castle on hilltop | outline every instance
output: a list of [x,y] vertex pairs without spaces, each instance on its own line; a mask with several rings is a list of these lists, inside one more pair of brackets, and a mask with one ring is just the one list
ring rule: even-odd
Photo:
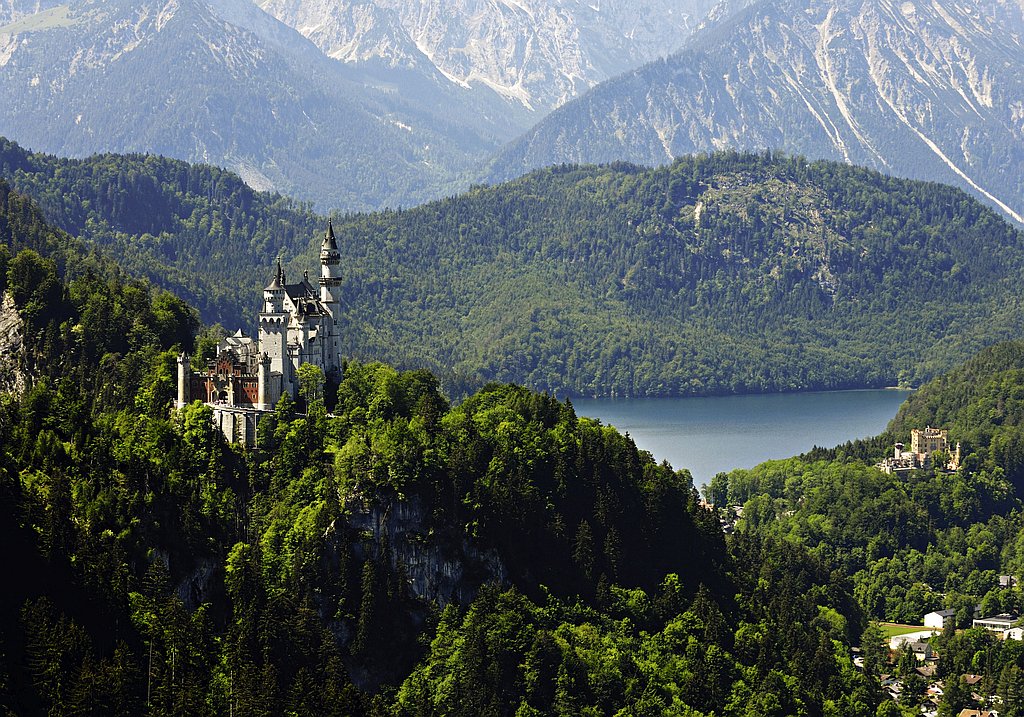
[[314,364],[326,373],[341,370],[340,307],[340,258],[332,223],[329,222],[320,253],[321,270],[317,288],[312,285],[307,272],[298,283],[288,283],[279,257],[272,281],[264,288],[257,340],[244,335],[241,330],[220,342],[216,356],[200,371],[191,370],[189,358],[185,353],[178,357],[177,396],[176,407],[180,408],[197,399],[214,407],[214,420],[229,441],[254,446],[256,427],[261,414],[272,410],[282,395],[296,396],[298,390],[297,371],[302,364]]
[[952,450],[947,430],[928,426],[923,429],[915,428],[911,430],[911,450],[906,452],[904,443],[895,443],[893,455],[876,464],[877,468],[890,475],[903,475],[915,470],[932,468],[934,454],[944,454],[948,456],[948,463],[936,467],[940,470],[955,471],[959,469],[962,459],[961,454],[962,448],[959,441]]

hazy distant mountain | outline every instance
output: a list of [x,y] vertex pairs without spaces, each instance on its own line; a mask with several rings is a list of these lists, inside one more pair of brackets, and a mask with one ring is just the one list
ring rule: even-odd
[[454,85],[441,76],[417,75],[414,89],[399,87],[401,72],[392,72],[383,80],[366,69],[355,69],[330,59],[301,35],[265,14],[248,0],[140,0],[82,0],[62,5],[36,1],[0,0],[0,16],[10,22],[0,27],[0,133],[35,149],[74,156],[104,151],[160,153],[184,159],[214,163],[238,171],[253,187],[279,189],[328,207],[355,209],[415,202],[441,193],[472,162],[479,161],[522,126],[511,122],[505,101],[492,92],[490,98]]
[[260,6],[316,43],[327,54],[352,65],[377,60],[388,66],[443,73],[454,84],[493,89],[522,107],[545,113],[601,81],[679,49],[715,0],[430,0],[257,0]]
[[766,0],[726,17],[697,34],[682,52],[605,83],[553,113],[522,138],[504,149],[492,167],[491,178],[499,181],[554,162],[600,162],[622,159],[659,164],[676,155],[725,148],[778,148],[811,156],[869,165],[888,173],[953,183],[972,192],[1021,222],[1024,208],[1024,3],[1010,0]]

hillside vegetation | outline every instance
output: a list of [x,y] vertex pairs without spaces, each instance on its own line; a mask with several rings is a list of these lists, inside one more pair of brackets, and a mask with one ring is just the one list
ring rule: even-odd
[[[831,450],[818,449],[803,457],[766,463],[754,469],[716,476],[709,489],[718,503],[744,504],[743,528],[756,535],[782,537],[807,548],[854,579],[857,598],[871,617],[914,625],[928,611],[945,607],[956,608],[958,625],[969,626],[973,605],[980,603],[985,614],[1024,610],[1024,595],[1019,588],[1000,589],[997,576],[1024,572],[1024,526],[1020,503],[1024,492],[1024,342],[1014,341],[988,348],[958,368],[926,384],[908,398],[884,435],[873,440],[853,442]],[[921,469],[906,477],[882,474],[870,465],[891,452],[894,441],[910,443],[910,429],[936,425],[948,430],[951,442],[961,443],[963,458],[960,468],[952,473]]]
[[265,281],[261,269],[272,266],[279,251],[291,254],[306,246],[323,221],[305,205],[274,194],[255,192],[233,174],[208,165],[197,165],[150,155],[98,155],[85,160],[71,160],[30,152],[0,137],[0,173],[20,194],[30,196],[51,224],[98,247],[134,275],[170,289],[200,309],[204,320],[234,327],[254,319],[253,310]]
[[[679,395],[917,384],[961,362],[986,345],[1014,337],[1021,327],[1024,254],[1020,233],[989,210],[953,187],[892,178],[846,165],[767,154],[724,153],[689,157],[655,170],[625,165],[551,168],[511,182],[407,210],[335,218],[344,271],[345,340],[350,356],[433,369],[458,392],[491,380],[512,381],[563,395]],[[52,222],[110,252],[125,268],[198,304],[206,320],[251,327],[275,253],[286,251],[292,277],[306,267],[315,270],[323,219],[281,197],[253,192],[228,172],[150,157],[105,155],[81,161],[29,154],[8,143],[0,151],[0,169],[14,187],[36,198]]]
[[25,355],[35,358],[24,395],[0,394],[0,526],[5,574],[18,577],[0,595],[0,703],[16,714],[161,715],[572,715],[609,713],[710,715],[873,715],[878,699],[849,659],[849,646],[864,624],[848,588],[797,547],[751,537],[726,545],[714,514],[700,506],[688,473],[657,462],[613,429],[574,414],[571,404],[510,385],[490,385],[454,408],[425,371],[401,372],[381,364],[349,363],[329,417],[320,386],[309,385],[299,405],[285,399],[259,429],[259,451],[225,445],[207,406],[197,403],[172,412],[174,355],[192,346],[196,315],[180,300],[127,279],[82,254],[73,239],[48,227],[33,204],[2,184],[0,274],[25,323]]

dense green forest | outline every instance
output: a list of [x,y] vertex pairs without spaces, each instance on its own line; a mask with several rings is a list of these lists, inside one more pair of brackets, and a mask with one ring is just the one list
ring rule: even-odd
[[[559,395],[679,395],[918,384],[953,367],[985,346],[1018,336],[1022,321],[1024,246],[1019,232],[959,190],[935,184],[893,179],[864,169],[771,154],[721,153],[687,158],[654,170],[625,165],[550,168],[500,186],[475,188],[465,194],[409,210],[334,218],[344,265],[345,342],[352,357],[432,370],[452,394],[463,395],[491,380],[511,381]],[[255,193],[229,172],[154,157],[103,155],[76,161],[29,153],[10,142],[1,142],[0,173],[16,189],[34,198],[52,223],[111,256],[128,271],[174,292],[199,308],[204,321],[251,328],[275,254],[285,252],[291,277],[317,268],[318,237],[326,220],[281,196]]]
[[[823,564],[853,579],[855,598],[870,618],[916,625],[931,610],[953,608],[957,627],[969,628],[976,604],[984,615],[1024,612],[1024,595],[1019,586],[1001,587],[999,575],[1024,575],[1024,469],[1024,342],[1015,340],[986,349],[961,366],[921,387],[907,399],[883,436],[830,449],[817,449],[804,456],[716,476],[706,491],[720,505],[744,505],[738,527],[744,534],[782,540],[805,548]],[[1018,641],[1001,642],[985,630],[970,630],[959,634],[945,633],[937,646],[951,676],[969,672],[985,674],[988,693],[1003,695],[1009,708],[999,714],[1023,714],[1021,670],[1024,666],[1024,646]],[[952,441],[962,443],[963,463],[955,473],[921,469],[906,477],[885,475],[871,465],[890,452],[895,441],[909,443],[911,429],[930,425],[948,429]]]
[[306,248],[322,221],[307,206],[272,194],[255,192],[233,174],[217,168],[147,155],[101,155],[85,160],[61,160],[48,155],[30,153],[0,137],[0,176],[38,205],[48,222],[117,258],[118,264],[134,275],[171,290],[200,310],[204,320],[232,327],[252,324],[260,291],[279,252],[288,256]]
[[848,584],[797,545],[751,535],[726,542],[713,512],[701,506],[688,473],[660,464],[611,427],[575,415],[571,403],[510,385],[492,384],[452,407],[432,374],[351,361],[327,408],[322,377],[309,376],[298,403],[285,399],[259,429],[257,450],[225,444],[204,404],[171,411],[174,356],[194,343],[198,314],[179,299],[122,275],[110,264],[84,254],[77,240],[48,226],[34,204],[0,183],[0,277],[24,324],[24,345],[12,359],[29,382],[23,394],[0,394],[0,526],[7,586],[0,594],[0,702],[10,714],[183,715],[643,714],[730,715],[872,715],[880,698],[870,679],[852,667],[850,649],[865,626]]
[[[1024,341],[995,345],[913,393],[883,436],[715,477],[706,490],[716,506],[743,505],[735,534],[724,536],[717,512],[701,505],[688,472],[660,464],[612,428],[576,415],[570,402],[508,384],[491,383],[454,405],[432,373],[351,359],[338,386],[308,374],[298,401],[284,400],[261,425],[253,451],[226,444],[201,403],[171,411],[175,355],[195,348],[200,314],[175,295],[126,275],[91,242],[50,227],[41,208],[0,181],[0,287],[16,304],[24,344],[0,359],[28,383],[24,392],[0,394],[0,528],[6,574],[18,576],[0,595],[0,704],[12,714],[575,715],[887,715],[914,712],[925,688],[905,650],[890,659],[870,618],[916,623],[930,609],[953,607],[958,625],[967,628],[976,602],[985,614],[1024,610],[1023,591],[999,586],[998,575],[1024,572],[1024,440]],[[978,629],[949,630],[935,640],[947,689],[941,714],[954,714],[973,699],[960,674],[984,674],[981,691],[1001,697],[1004,715],[1024,714],[1024,648]],[[919,471],[907,477],[885,476],[871,465],[921,425],[942,425],[963,447],[964,461],[955,473]],[[908,698],[899,706],[883,698],[879,677],[883,670],[902,676]],[[851,661],[854,646],[862,648],[863,669]]]

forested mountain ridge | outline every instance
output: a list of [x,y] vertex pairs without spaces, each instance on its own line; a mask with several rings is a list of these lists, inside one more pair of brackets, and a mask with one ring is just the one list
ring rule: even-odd
[[[285,399],[259,430],[259,450],[247,451],[225,444],[208,407],[197,403],[172,412],[174,356],[193,344],[196,314],[179,300],[92,265],[71,239],[48,227],[32,203],[0,183],[0,288],[11,294],[26,325],[26,353],[40,358],[24,395],[0,394],[0,522],[4,571],[17,578],[0,595],[0,704],[17,714],[194,715],[579,714],[585,712],[673,712],[690,715],[873,714],[877,698],[849,660],[849,646],[864,622],[846,587],[801,551],[772,541],[741,538],[727,547],[714,515],[699,504],[688,474],[657,463],[616,430],[576,416],[570,404],[512,386],[491,385],[454,408],[428,373],[351,362],[326,413],[322,385],[305,385],[300,407]],[[453,569],[465,570],[457,592],[437,592]],[[50,252],[65,251],[67,272],[28,246]]]
[[691,39],[681,52],[600,84],[587,94],[559,108],[498,154],[486,176],[497,182],[552,163],[627,161],[659,165],[686,153],[726,149],[754,150],[770,149],[864,165],[898,176],[947,182],[966,189],[1018,222],[1024,222],[1024,135],[1020,120],[1024,49],[1024,10],[1012,0],[901,2],[869,0],[763,0],[734,4],[735,14],[724,13]]
[[306,205],[277,195],[253,190],[235,174],[207,165],[197,165],[150,155],[97,155],[84,160],[64,159],[28,151],[0,137],[0,176],[23,194],[31,196],[51,224],[102,249],[134,275],[170,289],[200,309],[206,322],[220,321],[233,328],[253,321],[253,303],[266,278],[261,272],[272,265],[280,252],[291,256],[305,248],[325,222]]
[[[380,341],[371,356],[397,345],[409,353],[440,337],[459,336],[440,352],[458,372],[521,382],[555,392],[622,395],[710,393],[913,384],[954,364],[986,344],[1016,335],[1022,316],[1016,285],[1022,245],[1020,233],[955,189],[885,177],[867,170],[770,155],[724,154],[681,159],[668,168],[646,170],[628,166],[554,168],[493,189],[479,188],[463,196],[400,213],[367,215],[336,223],[336,230],[352,250],[345,296],[352,327]],[[368,346],[357,333],[349,345]]]
[[[352,356],[434,369],[451,385],[474,386],[496,378],[562,394],[673,395],[915,384],[946,370],[988,344],[1017,336],[1021,323],[1022,245],[1020,233],[983,206],[951,187],[886,177],[869,170],[781,156],[722,153],[688,158],[655,170],[626,165],[551,168],[494,188],[478,187],[465,194],[408,210],[335,218],[345,279],[342,287],[348,350]],[[111,155],[64,161],[5,144],[0,150],[0,170],[16,188],[36,198],[52,221],[111,252],[128,270],[191,299],[207,321],[220,320],[230,329],[251,323],[276,252],[292,255],[289,273],[315,267],[323,218],[281,197],[253,192],[227,172],[152,157]]]

